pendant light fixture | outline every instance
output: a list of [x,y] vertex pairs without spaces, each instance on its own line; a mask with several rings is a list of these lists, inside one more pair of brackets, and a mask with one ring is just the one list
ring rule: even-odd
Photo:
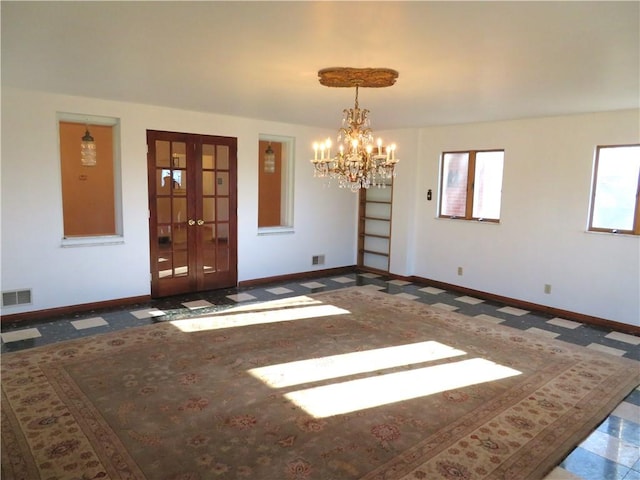
[[82,138],[81,145],[81,164],[84,166],[95,166],[97,161],[96,154],[96,145],[93,137],[91,136],[88,125],[86,125],[86,130],[85,134]]
[[271,142],[269,142],[268,146],[264,154],[264,173],[275,173],[275,153],[271,146]]

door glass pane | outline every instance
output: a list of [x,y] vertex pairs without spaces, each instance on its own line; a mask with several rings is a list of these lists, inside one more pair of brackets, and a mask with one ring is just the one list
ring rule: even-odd
[[170,225],[160,225],[158,228],[158,243],[161,250],[165,250],[171,247],[172,241],[172,229]]
[[217,240],[221,242],[226,242],[228,241],[229,229],[229,224],[225,223],[223,224],[218,224],[217,227]]
[[212,171],[202,171],[203,191],[203,195],[215,195],[214,172]]
[[180,224],[187,222],[187,199],[185,198],[178,197],[173,199],[173,223]]
[[215,146],[208,144],[203,144],[202,149],[202,169],[215,169]]
[[158,195],[186,195],[186,170],[180,169],[157,169],[156,174],[156,190]]
[[224,222],[229,221],[229,198],[218,198],[217,203],[217,221]]
[[203,220],[206,222],[215,222],[215,198],[203,198],[202,203],[203,201]]
[[504,152],[500,151],[492,152],[476,152],[472,218],[499,219],[500,215],[502,182],[503,170]]
[[217,247],[216,251],[217,255],[217,261],[216,263],[218,271],[229,271],[229,253],[228,242],[220,240],[216,243]]
[[156,202],[157,206],[157,220],[158,224],[166,224],[171,223],[171,198],[164,198],[160,197],[162,198],[157,198]]
[[179,249],[187,249],[188,247],[187,239],[188,227],[185,225],[178,225],[173,228],[172,243],[174,250]]
[[213,245],[215,239],[214,235],[214,231],[215,223],[209,223],[201,226],[199,229],[202,239],[202,243],[205,247],[210,248],[207,246]]
[[157,167],[170,167],[170,158],[171,154],[170,147],[170,142],[157,140],[155,143],[156,156],[155,159]]
[[202,246],[202,255],[203,263],[202,268],[205,275],[216,271],[216,243],[213,237],[213,232],[214,224],[205,224],[198,229],[199,235],[201,236],[200,243]]
[[161,195],[166,192],[163,192],[165,183],[164,179],[166,175],[165,173],[166,171],[162,169],[156,169],[156,193],[157,195]]
[[160,278],[164,278],[171,277],[173,273],[172,258],[172,253],[170,249],[162,252],[158,256],[158,270]]
[[173,273],[175,277],[188,276],[188,252],[185,250],[179,250],[174,252],[174,258]]
[[217,170],[229,170],[229,147],[225,145],[217,145],[216,148]]
[[217,237],[216,239],[217,271],[229,271],[229,245],[228,241],[229,231],[229,223],[219,223],[216,227]]
[[186,168],[186,142],[172,142],[171,146],[172,150],[171,155],[172,159],[171,162],[171,166],[178,168]]
[[175,169],[171,171],[173,192],[176,195],[186,195],[186,170],[182,169]]
[[172,155],[172,161],[171,163],[173,168],[178,169],[182,169],[186,168],[186,155],[183,153],[178,153],[175,151],[184,151],[185,148],[183,143],[174,142],[174,151]]
[[217,271],[229,271],[229,250],[226,243],[225,243],[218,247],[217,266]]
[[593,208],[593,218],[591,227],[596,228],[626,230],[633,230],[637,191],[639,182],[640,168],[640,146],[630,146],[626,147],[600,147],[598,151],[595,193]]
[[229,194],[229,172],[219,172],[217,175],[217,195],[228,196]]
[[467,180],[469,153],[446,153],[443,157],[442,182],[441,211],[441,215],[465,217],[466,202]]

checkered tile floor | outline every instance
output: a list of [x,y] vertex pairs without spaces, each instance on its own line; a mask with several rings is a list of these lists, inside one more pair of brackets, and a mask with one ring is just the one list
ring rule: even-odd
[[[100,333],[150,324],[160,321],[183,318],[212,311],[218,311],[240,303],[252,303],[358,285],[377,289],[399,297],[424,303],[481,319],[536,333],[610,354],[640,360],[640,337],[587,325],[537,312],[532,312],[441,289],[369,273],[353,274],[310,279],[306,281],[267,285],[253,288],[231,289],[160,299],[122,309],[106,309],[69,317],[53,318],[40,322],[2,325],[1,352],[5,353]],[[606,420],[549,475],[546,480],[640,480],[640,389],[636,389],[618,406]]]

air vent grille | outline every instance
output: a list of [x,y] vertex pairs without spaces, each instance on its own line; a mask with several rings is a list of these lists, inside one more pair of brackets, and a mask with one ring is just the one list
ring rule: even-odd
[[312,265],[323,265],[325,262],[325,256],[323,255],[315,255],[313,256],[312,257]]
[[32,302],[32,297],[30,288],[29,289],[21,290],[2,292],[2,306],[5,307],[29,304]]

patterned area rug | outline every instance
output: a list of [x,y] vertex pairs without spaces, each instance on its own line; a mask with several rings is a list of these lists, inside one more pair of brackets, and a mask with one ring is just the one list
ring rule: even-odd
[[153,325],[2,355],[2,479],[158,479],[162,480],[249,479],[282,480],[535,479],[542,478],[612,410],[640,381],[639,363],[445,311],[358,287],[229,310],[205,317]]

